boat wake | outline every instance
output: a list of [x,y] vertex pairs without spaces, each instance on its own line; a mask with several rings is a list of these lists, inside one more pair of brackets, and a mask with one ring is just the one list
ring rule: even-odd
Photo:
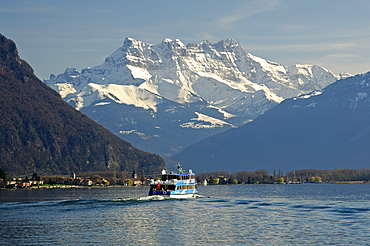
[[151,195],[153,196],[146,196],[138,198],[136,199],[139,201],[153,201],[162,200],[171,199],[168,197],[159,196],[153,195],[155,196]]
[[[38,208],[42,207],[47,208],[47,207],[62,208],[68,208],[76,206],[80,208],[85,207],[87,208],[99,206],[112,206],[131,205],[139,203],[156,201],[173,200],[180,200],[182,199],[166,197],[159,195],[153,195],[147,196],[126,198],[104,199],[83,199],[65,200],[43,201],[16,202],[0,203],[0,211],[24,208],[33,208],[38,207]],[[203,198],[205,197],[197,194],[193,194],[195,195],[191,198],[187,199]]]
[[206,197],[198,194],[195,194],[193,198],[204,198]]
[[168,199],[174,200],[191,199],[199,198],[203,198],[206,196],[198,195],[199,194],[194,194],[193,197],[187,198],[172,198],[168,196],[155,195],[147,196],[142,197],[133,199],[133,200],[144,201],[149,201],[166,200],[170,200]]
[[28,208],[52,207],[57,208],[67,208],[72,206],[82,207],[110,206],[131,205],[137,203],[154,201],[170,199],[158,196],[142,196],[144,197],[132,198],[126,198],[104,199],[84,199],[66,200],[44,201],[17,202],[0,203],[0,212],[2,211],[15,209]]

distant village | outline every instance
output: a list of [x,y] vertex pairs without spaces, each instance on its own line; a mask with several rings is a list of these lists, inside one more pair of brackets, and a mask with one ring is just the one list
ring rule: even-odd
[[[271,175],[267,170],[245,171],[241,171],[233,173],[223,172],[225,171],[202,173],[196,175],[196,180],[197,184],[220,185],[245,184],[291,184],[314,183],[370,183],[370,169],[342,169],[326,170],[306,169],[304,170],[297,170],[285,173],[281,171],[275,172]],[[126,172],[115,172],[85,173],[78,177],[75,173],[71,173],[68,177],[64,176],[38,176],[36,172],[29,178],[11,178],[7,177],[5,172],[0,167],[0,188],[16,189],[19,188],[57,188],[80,187],[103,186],[117,185],[126,186],[138,186],[149,185],[160,177],[153,176],[149,177],[144,175],[143,170],[139,178],[134,170],[131,176]]]
[[88,178],[77,177],[75,173],[71,173],[70,177],[62,176],[43,176],[41,177],[34,173],[31,178],[26,177],[24,178],[16,178],[4,179],[0,178],[0,188],[16,189],[17,188],[67,188],[71,187],[92,186],[106,186],[113,185],[136,186],[140,186],[148,184],[152,181],[152,179],[138,178],[137,174],[134,171],[131,178],[126,179],[110,178],[105,178],[100,175],[95,174]]

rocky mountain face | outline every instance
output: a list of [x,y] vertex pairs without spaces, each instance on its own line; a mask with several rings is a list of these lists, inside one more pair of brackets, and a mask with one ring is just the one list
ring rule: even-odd
[[0,34],[0,140],[0,167],[11,175],[29,175],[36,172],[40,175],[61,174],[70,174],[70,172],[107,171],[112,170],[132,172],[134,170],[138,171],[143,169],[147,172],[159,172],[166,164],[160,156],[142,151],[135,148],[129,143],[123,140],[73,108],[62,100],[59,94],[43,83],[35,76],[31,67],[19,57],[15,43]]
[[286,99],[321,89],[336,81],[340,77],[317,65],[301,65],[285,66],[249,54],[236,40],[228,39],[212,44],[207,41],[185,45],[179,40],[166,39],[160,44],[152,45],[127,37],[122,46],[109,56],[102,65],[84,68],[81,72],[74,68],[69,68],[59,75],[51,75],[49,80],[43,81],[56,90],[65,101],[117,135],[138,147],[167,157],[177,153],[185,147],[204,138],[244,124],[253,120]]
[[195,168],[205,170],[216,170],[233,171],[261,169],[290,171],[300,169],[324,169],[347,168],[369,168],[370,151],[370,72],[338,81],[328,86],[324,90],[286,100],[252,122],[236,129],[232,129],[223,133],[208,138],[189,147],[172,158],[187,163],[192,163]]

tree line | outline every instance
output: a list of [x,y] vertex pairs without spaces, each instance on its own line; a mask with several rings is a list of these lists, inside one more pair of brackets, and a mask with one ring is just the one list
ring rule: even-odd
[[[263,184],[286,183],[312,183],[345,182],[359,181],[360,182],[370,182],[370,169],[342,169],[326,170],[310,169],[294,170],[284,174],[281,170],[275,171],[270,175],[266,169],[258,169],[254,171],[240,171],[232,173],[229,173],[225,171],[209,172],[201,173],[196,175],[196,181],[199,183],[203,183],[206,179],[208,184],[212,185],[235,184]],[[87,176],[91,177],[95,174],[100,173],[99,177],[104,177],[112,184],[122,184],[131,176],[126,172],[115,172],[109,171],[107,172],[98,172],[86,173],[82,176]],[[10,178],[7,174],[4,169],[0,168],[0,180],[6,180]],[[32,180],[39,180],[40,178],[35,172],[32,176]],[[142,171],[141,178],[143,183],[146,177]],[[27,176],[24,180],[28,180]]]
[[327,170],[307,169],[302,170],[298,170],[289,172],[286,175],[288,179],[293,180],[299,181],[299,180],[307,182],[314,177],[318,177],[322,179],[322,182],[330,182],[353,181],[359,181],[370,182],[370,169],[341,169]]
[[267,170],[259,169],[255,171],[243,171],[235,172],[230,174],[230,173],[223,171],[213,172],[209,172],[197,174],[196,181],[200,183],[207,179],[207,183],[212,185],[213,184],[217,185],[220,184],[253,184],[258,183],[271,184],[275,182],[273,175],[269,174]]
[[268,170],[262,169],[258,169],[255,171],[241,171],[230,173],[223,171],[201,173],[196,176],[196,180],[200,183],[206,180],[208,184],[220,185],[223,184],[262,184],[285,183],[318,183],[358,181],[366,182],[370,182],[370,169],[341,169],[327,170],[309,169],[295,170],[284,173],[280,170],[274,170],[273,174],[269,174]]

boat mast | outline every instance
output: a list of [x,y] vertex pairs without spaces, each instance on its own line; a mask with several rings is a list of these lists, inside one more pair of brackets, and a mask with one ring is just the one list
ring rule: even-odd
[[183,168],[182,170],[181,165],[179,161],[177,165],[178,171],[178,173],[181,174],[183,173]]

